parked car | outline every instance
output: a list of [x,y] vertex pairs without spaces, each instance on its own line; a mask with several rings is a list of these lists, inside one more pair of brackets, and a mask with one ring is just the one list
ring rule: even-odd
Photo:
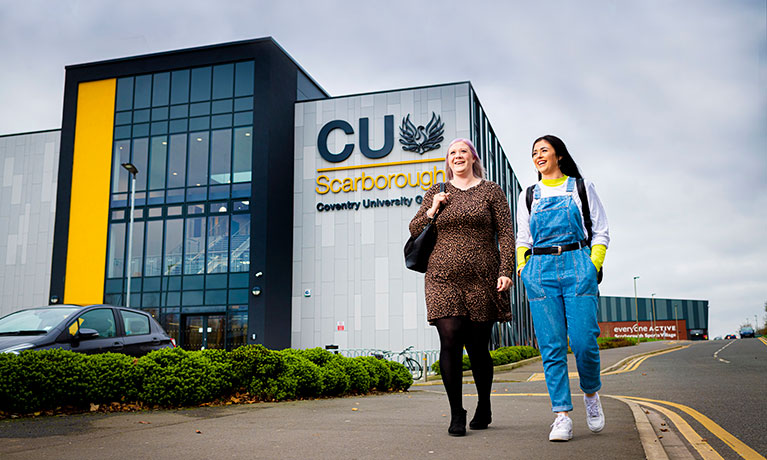
[[740,329],[740,337],[743,338],[754,338],[755,336],[755,332],[753,328],[749,326],[745,326]]
[[690,329],[689,332],[689,340],[708,340],[708,336],[707,335],[703,329]]
[[726,340],[731,339],[735,339],[737,338],[735,334],[728,334],[723,338]]
[[135,356],[141,356],[158,349],[175,347],[175,341],[170,337],[150,314],[141,310],[105,305],[78,306],[74,305],[59,305],[21,310],[0,318],[0,353],[20,353],[21,351],[59,348],[88,354],[108,352],[115,352]]

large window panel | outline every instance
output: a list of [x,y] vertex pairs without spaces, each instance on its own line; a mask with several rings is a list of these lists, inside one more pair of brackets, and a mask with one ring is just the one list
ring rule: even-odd
[[212,216],[208,218],[208,232],[207,255],[207,273],[220,273],[227,272],[229,249],[229,217],[225,215],[220,216]]
[[144,75],[135,78],[134,101],[134,109],[146,108],[150,106],[151,87],[152,79],[152,75]]
[[129,173],[121,166],[122,164],[130,161],[130,140],[123,140],[114,142],[112,173],[113,175],[112,182],[112,192],[128,192]]
[[[129,267],[128,265],[128,270],[130,270],[132,277],[142,277],[144,236],[144,222],[133,222],[133,240]],[[130,222],[128,225],[128,231],[130,234]]]
[[192,69],[191,78],[191,102],[210,100],[211,96],[211,67],[205,67],[201,68]]
[[250,244],[250,214],[236,214],[231,216],[231,253],[230,272],[249,272],[250,254],[249,248]]
[[155,221],[148,221],[146,224],[146,251],[144,276],[159,276],[162,272],[162,254],[163,232],[163,221],[159,220]]
[[233,93],[233,88],[234,64],[227,64],[225,65],[218,65],[213,68],[213,99],[231,98]]
[[107,278],[120,278],[124,277],[124,264],[125,250],[126,234],[125,236],[126,227],[126,223],[112,223],[110,227],[109,248],[107,268]]
[[136,190],[146,190],[147,178],[148,170],[147,166],[149,139],[147,138],[140,138],[135,140],[134,138],[132,152],[132,159],[131,163],[137,168],[138,172],[136,175]]
[[158,136],[152,138],[151,143],[149,166],[149,190],[156,190],[165,188],[166,167],[167,155],[167,136]]
[[187,134],[178,134],[170,136],[170,143],[169,145],[167,186],[170,188],[184,187],[185,183],[186,172]]
[[163,275],[178,275],[182,273],[183,239],[183,219],[170,219],[165,222],[165,253],[163,271]]
[[153,80],[152,103],[153,106],[163,106],[168,105],[170,92],[170,74],[166,72],[167,73],[159,73],[154,75]]
[[251,182],[252,156],[252,127],[246,127],[240,128],[234,130],[233,174],[233,182]]
[[121,78],[117,80],[116,95],[116,101],[115,110],[119,111],[132,109],[133,97],[133,84],[134,80],[131,76],[127,78]]
[[203,274],[205,271],[205,237],[206,217],[198,217],[196,218],[190,218],[186,219],[186,232],[184,242],[185,249],[184,256],[184,274]]
[[190,74],[189,70],[172,71],[171,78],[171,104],[187,103],[189,100]]
[[231,161],[232,151],[231,147],[232,141],[232,132],[228,129],[223,130],[217,130],[212,132],[211,146],[210,177],[210,184],[227,184],[231,182]]
[[252,61],[236,63],[235,82],[235,97],[252,95],[254,86],[254,62]]
[[199,186],[203,184],[207,184],[208,157],[209,139],[209,132],[198,132],[190,134],[189,159],[188,163],[187,186]]

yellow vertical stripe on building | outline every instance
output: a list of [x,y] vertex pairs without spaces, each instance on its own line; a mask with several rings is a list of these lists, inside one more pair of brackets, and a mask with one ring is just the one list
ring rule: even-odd
[[73,162],[64,302],[74,304],[103,303],[106,258],[111,162],[113,135],[116,79],[109,79],[79,84],[76,117]]

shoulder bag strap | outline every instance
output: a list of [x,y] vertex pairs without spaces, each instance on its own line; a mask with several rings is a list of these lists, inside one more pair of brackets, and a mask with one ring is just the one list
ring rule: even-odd
[[581,201],[582,207],[582,213],[584,220],[587,232],[587,239],[590,247],[593,234],[592,227],[592,221],[591,219],[587,193],[585,185],[583,178],[576,178],[576,184],[578,192],[579,197]]

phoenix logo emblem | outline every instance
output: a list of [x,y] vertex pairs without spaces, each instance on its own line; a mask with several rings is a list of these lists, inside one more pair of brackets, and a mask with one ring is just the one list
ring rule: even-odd
[[400,138],[399,142],[403,145],[403,150],[416,152],[422,154],[428,151],[438,149],[441,143],[444,139],[444,124],[441,120],[441,117],[436,115],[433,111],[430,122],[426,126],[420,125],[416,127],[410,120],[410,113],[403,119],[400,128]]

